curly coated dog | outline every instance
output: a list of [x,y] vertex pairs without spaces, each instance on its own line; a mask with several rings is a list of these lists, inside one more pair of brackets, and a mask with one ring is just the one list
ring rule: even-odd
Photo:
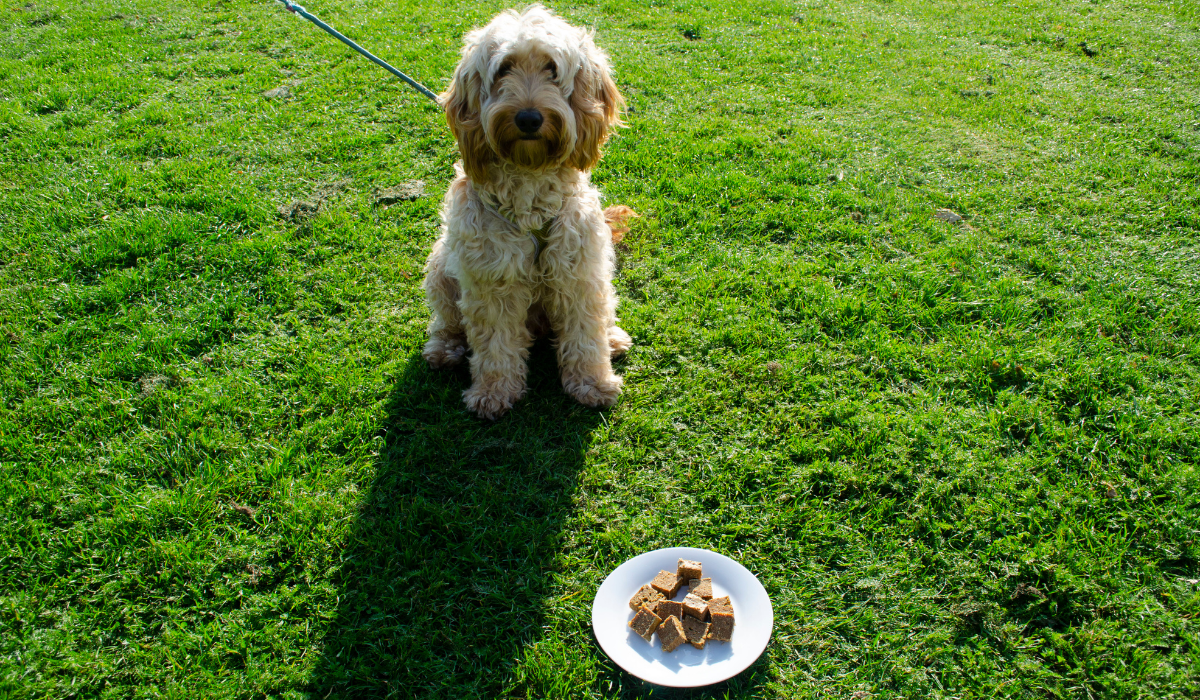
[[614,82],[606,55],[594,43],[590,31],[572,26],[538,4],[521,11],[502,12],[486,26],[468,33],[450,87],[439,98],[462,155],[443,203],[441,236],[432,247],[425,269],[424,289],[432,314],[423,356],[432,367],[452,366],[468,357],[472,383],[463,396],[468,408],[483,418],[496,419],[508,411],[525,393],[528,350],[537,335],[552,332],[564,391],[587,406],[611,406],[621,393],[622,379],[613,372],[611,360],[631,347],[631,337],[617,325],[613,241],[622,232],[621,221],[634,213],[627,207],[603,208],[589,175],[611,130],[619,125],[623,99]]

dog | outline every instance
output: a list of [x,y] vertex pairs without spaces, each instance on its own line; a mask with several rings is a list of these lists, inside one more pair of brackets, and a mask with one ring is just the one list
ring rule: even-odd
[[626,352],[633,342],[615,316],[618,301],[612,283],[615,265],[614,238],[623,232],[622,221],[635,214],[627,206],[603,209],[589,176],[611,131],[620,125],[625,102],[614,81],[607,55],[595,45],[590,31],[574,27],[539,4],[523,10],[503,12],[482,28],[468,32],[449,88],[438,98],[462,156],[443,202],[441,232],[426,262],[423,286],[432,314],[422,355],[432,368],[450,367],[468,358],[472,383],[462,394],[467,408],[482,418],[495,420],[506,413],[525,394],[528,350],[537,336],[552,333],[564,391],[586,406],[603,407],[614,405],[622,389],[622,379],[613,372],[611,359]]

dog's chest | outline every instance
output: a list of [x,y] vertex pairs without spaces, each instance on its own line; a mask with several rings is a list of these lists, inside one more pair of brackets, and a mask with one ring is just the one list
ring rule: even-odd
[[568,189],[559,178],[503,178],[490,188],[498,211],[524,231],[540,230],[552,219],[561,212],[569,194]]

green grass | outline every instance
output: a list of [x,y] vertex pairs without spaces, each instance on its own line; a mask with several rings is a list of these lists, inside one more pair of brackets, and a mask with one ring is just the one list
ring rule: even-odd
[[[563,396],[548,346],[534,348],[529,396],[496,424],[477,421],[460,404],[467,374],[430,372],[418,356],[427,314],[418,282],[456,150],[440,115],[425,99],[271,2],[6,2],[0,10],[0,695],[5,698],[287,697],[1197,698],[1200,689],[1200,115],[1200,12],[1194,2],[917,2],[578,2],[555,7],[609,50],[632,111],[594,175],[609,200],[643,212],[620,253],[620,314],[636,345],[619,366],[627,388],[618,406],[601,414]],[[733,556],[761,577],[776,607],[775,634],[762,659],[730,683],[684,694],[656,690],[614,668],[592,638],[588,605],[600,580],[627,557],[676,544],[710,548]],[[309,9],[439,91],[446,85],[462,34],[503,7],[498,3],[312,2]],[[379,208],[372,193],[419,178],[430,196]],[[291,221],[276,212],[294,199],[324,199],[315,217]],[[964,216],[956,225],[930,216],[944,206]],[[260,95],[286,84],[290,99]]]

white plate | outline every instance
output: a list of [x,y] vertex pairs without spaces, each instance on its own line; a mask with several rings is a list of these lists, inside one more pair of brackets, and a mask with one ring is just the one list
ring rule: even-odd
[[[599,587],[593,603],[592,617],[594,633],[600,646],[611,659],[628,672],[650,683],[672,687],[693,687],[709,685],[732,677],[748,667],[760,656],[769,641],[773,627],[773,609],[766,591],[754,575],[744,567],[728,557],[704,549],[677,547],[647,552],[625,562],[610,574]],[[627,602],[645,584],[649,583],[660,570],[675,571],[680,558],[702,562],[704,578],[711,578],[714,597],[729,596],[735,612],[735,628],[730,642],[709,641],[703,651],[685,643],[671,653],[663,652],[656,633],[648,643],[627,626],[634,615]],[[688,590],[686,584],[675,599],[682,600]]]

